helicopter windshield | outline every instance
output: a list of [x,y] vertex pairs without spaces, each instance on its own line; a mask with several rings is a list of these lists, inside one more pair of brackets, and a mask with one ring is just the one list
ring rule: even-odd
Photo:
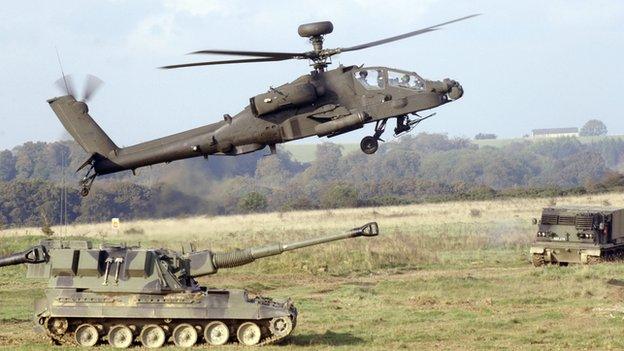
[[378,69],[363,69],[355,72],[354,73],[355,80],[359,82],[363,87],[369,90],[375,90],[382,89],[384,86],[383,72]]
[[388,85],[392,86],[410,89],[420,91],[424,90],[424,83],[421,78],[420,78],[414,74],[410,73],[388,70]]

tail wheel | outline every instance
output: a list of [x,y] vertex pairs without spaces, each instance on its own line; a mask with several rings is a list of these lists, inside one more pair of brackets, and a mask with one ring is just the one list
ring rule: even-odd
[[166,336],[163,328],[154,324],[150,324],[152,325],[147,325],[143,327],[140,336],[140,340],[143,346],[149,348],[158,348],[164,345],[166,340]]
[[192,325],[184,323],[177,326],[173,331],[172,337],[174,342],[176,346],[181,347],[190,347],[194,345],[197,341],[198,337],[196,329]]
[[293,323],[290,317],[286,316],[281,317],[277,317],[270,320],[269,325],[269,329],[273,335],[280,337],[284,337],[291,333],[293,329]]
[[78,345],[85,347],[91,347],[95,345],[98,341],[99,337],[99,333],[96,327],[90,324],[82,324],[76,329],[75,334],[75,339]]
[[229,329],[223,322],[217,321],[213,321],[206,326],[204,332],[204,337],[207,343],[211,345],[220,346],[218,345],[223,345],[228,341],[230,334]]
[[108,341],[110,345],[116,348],[128,348],[132,344],[133,340],[133,334],[130,328],[124,325],[115,325],[109,330],[108,337]]
[[245,322],[238,327],[237,334],[237,338],[240,343],[247,346],[252,346],[258,344],[261,338],[261,331],[259,327],[256,323],[250,322]]
[[534,253],[532,256],[532,262],[535,267],[539,267],[544,265],[545,261],[544,260],[544,256],[541,254]]

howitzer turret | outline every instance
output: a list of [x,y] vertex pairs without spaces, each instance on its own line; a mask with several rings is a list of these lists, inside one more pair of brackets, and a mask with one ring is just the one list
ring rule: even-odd
[[93,346],[103,339],[116,347],[127,347],[139,340],[145,347],[159,347],[169,340],[179,346],[191,346],[203,337],[208,344],[220,345],[234,339],[243,344],[249,345],[273,343],[286,337],[292,332],[296,322],[297,312],[289,298],[281,301],[259,296],[251,297],[245,290],[229,290],[201,287],[194,278],[216,273],[220,268],[229,268],[248,264],[258,259],[309,246],[360,236],[374,236],[378,234],[377,223],[370,223],[345,233],[285,244],[273,244],[223,253],[216,253],[209,250],[197,251],[190,249],[179,252],[166,249],[147,249],[122,245],[104,245],[95,249],[89,241],[69,241],[47,240],[23,252],[0,258],[0,267],[24,263],[28,265],[27,277],[49,279],[45,297],[35,302],[35,323],[56,343],[76,342],[83,346]]

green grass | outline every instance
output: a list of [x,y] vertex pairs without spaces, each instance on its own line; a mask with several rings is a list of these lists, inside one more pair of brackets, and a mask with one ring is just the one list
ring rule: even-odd
[[[621,331],[623,327],[622,288],[617,277],[624,275],[624,268],[616,263],[599,266],[536,269],[512,260],[493,266],[484,264],[458,269],[452,264],[399,273],[379,272],[364,276],[322,276],[301,275],[289,276],[273,274],[256,275],[240,272],[230,273],[209,283],[232,287],[258,286],[268,295],[294,298],[300,312],[296,333],[283,345],[266,347],[270,350],[329,349],[349,350],[428,349],[604,349],[624,347]],[[13,286],[3,276],[0,298],[2,305],[0,343],[21,349],[47,349],[48,345],[29,330],[31,289],[41,289],[41,284]],[[501,251],[509,258],[520,253],[513,251]],[[296,284],[283,284],[283,280],[296,281]]]
[[[213,221],[231,221],[229,232],[184,233],[190,229],[178,224],[179,232],[169,237],[147,232],[143,234],[90,235],[90,240],[140,242],[146,246],[165,246],[176,248],[192,236],[201,248],[212,247],[224,249],[319,235],[316,225],[323,228],[352,227],[349,217],[360,223],[371,217],[380,223],[380,237],[366,239],[362,238],[298,251],[259,261],[200,280],[203,285],[231,288],[246,288],[252,292],[279,298],[292,297],[300,313],[295,333],[282,345],[263,347],[268,350],[469,350],[624,349],[624,264],[534,268],[529,264],[527,254],[533,231],[528,219],[540,204],[541,199],[519,200],[418,205],[390,208],[333,211],[333,216],[316,217],[315,212],[209,219]],[[0,268],[0,348],[25,350],[46,350],[50,347],[46,340],[31,331],[32,300],[42,294],[46,281],[25,280],[25,267]],[[0,233],[0,254],[22,249],[42,238],[37,236]],[[558,199],[559,203],[584,201],[598,203],[608,196],[610,202],[619,207],[624,201],[623,193],[613,193],[600,197]],[[310,229],[291,230],[290,221],[309,222]],[[231,345],[221,348],[198,345],[198,349],[229,350],[241,348]],[[255,231],[232,224],[253,221]],[[482,217],[470,217],[470,208],[481,208]],[[142,227],[138,222],[125,225]]]

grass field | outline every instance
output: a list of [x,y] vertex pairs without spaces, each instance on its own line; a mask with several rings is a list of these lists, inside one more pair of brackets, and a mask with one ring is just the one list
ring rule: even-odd
[[[360,238],[284,254],[234,269],[220,271],[218,275],[200,280],[204,285],[247,289],[268,296],[293,298],[300,314],[295,332],[283,345],[264,347],[269,350],[384,350],[549,349],[624,349],[624,266],[620,264],[534,268],[529,264],[527,253],[534,229],[530,223],[532,217],[538,217],[540,208],[553,203],[624,206],[624,193],[614,193],[597,196],[550,199],[518,199],[477,202],[455,202],[394,207],[261,214],[242,216],[208,217],[123,223],[118,233],[107,224],[69,226],[67,233],[96,241],[137,243],[178,248],[183,242],[194,242],[198,248],[223,250],[278,241],[289,241],[327,233],[334,233],[374,220],[380,224],[381,235],[374,238]],[[0,345],[5,348],[47,350],[50,344],[29,330],[33,298],[41,295],[46,282],[24,279],[25,267],[0,268]],[[0,232],[0,255],[21,249],[43,238],[38,228],[22,228]],[[241,349],[231,345],[220,349]]]

